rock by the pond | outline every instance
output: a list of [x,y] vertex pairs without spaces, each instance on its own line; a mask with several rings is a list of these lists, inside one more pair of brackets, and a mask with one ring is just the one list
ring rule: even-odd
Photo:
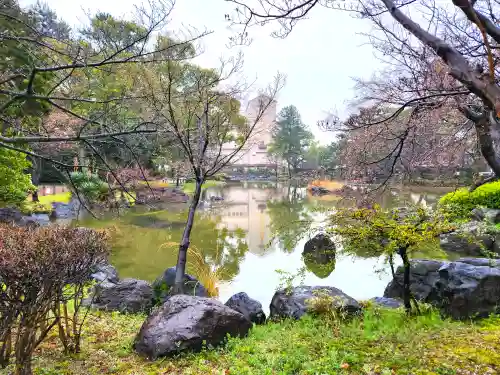
[[469,256],[485,256],[487,252],[498,252],[498,245],[496,239],[493,235],[484,232],[481,228],[480,223],[472,222],[463,224],[461,230],[440,235],[440,245],[443,250],[449,252],[457,253]]
[[17,224],[21,222],[23,218],[24,215],[18,210],[14,208],[0,208],[0,222],[4,223],[13,224]]
[[266,319],[265,313],[263,311],[261,303],[257,301],[252,299],[244,292],[241,292],[236,294],[229,298],[225,305],[242,314],[249,320],[254,323],[259,324],[264,324]]
[[[444,262],[437,260],[411,260],[410,277],[410,289],[414,297],[418,300],[427,302],[433,299],[432,294],[435,290],[437,281],[439,280],[439,275],[438,271]],[[396,272],[395,279],[391,280],[384,291],[384,297],[394,298],[398,298],[402,299],[403,295],[403,267],[399,267]]]
[[371,301],[376,304],[387,308],[391,308],[395,309],[403,306],[403,303],[399,300],[393,298],[381,297],[375,297],[370,300]]
[[[169,297],[171,288],[175,285],[176,266],[168,268],[164,271],[163,275],[157,278],[152,285],[153,289],[154,297],[155,301],[161,303],[166,301]],[[208,297],[208,293],[205,287],[194,277],[188,274],[185,274],[184,279],[184,293],[191,296]]]
[[42,222],[45,226],[48,220],[48,216],[42,214],[33,216],[29,215],[25,215],[15,208],[7,207],[5,208],[0,208],[0,223],[5,223],[13,225],[21,226],[25,226],[38,227]]
[[252,325],[250,321],[238,312],[213,299],[183,295],[175,295],[168,299],[165,303],[154,310],[143,324],[134,342],[134,348],[137,353],[152,360],[166,356],[171,356],[183,351],[198,351],[202,349],[203,345],[216,346],[224,342],[227,336],[240,337],[246,336]]
[[[416,299],[435,305],[445,314],[457,319],[484,317],[490,314],[500,312],[500,263],[482,259],[467,258],[463,261],[457,261],[453,262],[443,261],[412,260],[410,268],[410,288]],[[403,298],[403,267],[399,267],[396,273],[396,280],[391,281],[384,292],[384,297]]]
[[92,300],[87,302],[92,302],[91,307],[99,310],[118,311],[128,313],[137,313],[149,311],[152,305],[153,292],[150,284],[143,280],[129,278],[121,280],[116,283],[105,281],[94,286]]
[[473,265],[476,266],[488,266],[500,268],[500,259],[482,258],[473,258],[463,257],[465,258],[460,258],[455,261]]
[[80,208],[80,203],[78,199],[72,198],[69,203],[57,202],[53,202],[52,205],[53,210],[50,216],[54,219],[72,219],[77,217],[78,211],[79,206]]
[[91,274],[91,278],[99,282],[103,282],[106,281],[112,283],[117,283],[119,280],[118,273],[115,267],[107,263],[100,263],[93,269],[93,273]]
[[500,223],[500,209],[482,208],[474,208],[471,213],[471,217],[476,220],[481,221],[485,220],[494,224]]
[[302,255],[311,257],[319,263],[324,264],[329,262],[335,258],[336,247],[334,243],[329,236],[323,233],[319,233],[305,243],[304,248]]
[[297,286],[290,290],[284,289],[278,290],[273,297],[270,306],[270,318],[289,318],[300,319],[309,309],[307,301],[317,297],[324,293],[333,297],[332,308],[345,312],[348,314],[354,314],[360,311],[361,307],[357,301],[340,290],[336,288],[328,286]]

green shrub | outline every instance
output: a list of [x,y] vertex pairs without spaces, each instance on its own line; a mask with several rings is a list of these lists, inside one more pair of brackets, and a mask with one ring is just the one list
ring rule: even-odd
[[84,172],[72,172],[70,175],[71,181],[74,186],[78,192],[83,194],[89,201],[93,202],[103,200],[108,192],[108,185],[105,181],[101,180],[97,174],[92,174]]
[[25,173],[25,170],[30,167],[31,163],[26,159],[26,155],[16,151],[0,148],[0,204],[18,204],[24,201],[27,195],[35,189],[31,182],[31,178],[30,174]]
[[466,188],[462,188],[444,195],[439,201],[440,205],[445,211],[451,219],[465,219],[469,217],[472,210],[477,207],[483,207],[500,209],[500,181],[496,181],[479,186],[478,188],[471,192]]

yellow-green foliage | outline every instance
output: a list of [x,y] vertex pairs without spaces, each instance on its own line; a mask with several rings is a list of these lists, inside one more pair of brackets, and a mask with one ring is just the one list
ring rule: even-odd
[[391,375],[498,374],[500,361],[500,319],[491,318],[478,324],[454,322],[441,319],[438,313],[431,310],[419,317],[408,317],[403,310],[388,310],[371,306],[359,317],[333,324],[329,317],[315,317],[307,316],[298,321],[287,320],[254,327],[247,338],[233,339],[223,348],[151,362],[141,358],[133,352],[132,343],[145,317],[141,315],[124,315],[116,313],[95,313],[88,318],[83,337],[82,354],[72,357],[64,356],[55,336],[43,344],[34,362],[35,374],[52,375],[101,375],[105,374],[134,375],[190,374],[195,375],[287,375],[291,374],[304,375]]
[[466,188],[461,188],[447,194],[442,197],[439,202],[449,215],[453,219],[467,218],[474,207],[483,207],[499,209],[500,207],[500,181],[495,181],[480,186],[471,192]]
[[[187,182],[183,185],[182,189],[186,194],[190,194],[194,193],[195,187],[195,183],[193,182]],[[211,180],[207,180],[202,186],[202,188],[207,188],[215,186],[223,185],[225,183],[221,181]]]
[[24,201],[24,200],[29,193],[35,189],[31,182],[31,178],[30,174],[26,174],[25,170],[31,166],[31,162],[26,159],[26,155],[16,151],[9,150],[4,148],[0,148],[0,205],[9,204],[18,204]]
[[420,206],[410,208],[405,212],[397,212],[399,210],[385,211],[377,204],[370,208],[353,208],[338,209],[336,213],[331,216],[332,227],[331,231],[341,237],[345,252],[356,254],[361,252],[366,256],[391,256],[402,248],[412,251],[422,248],[422,244],[433,241],[440,234],[447,231],[450,227],[449,223],[437,213],[433,213]]
[[211,259],[211,262],[207,262],[207,259],[204,253],[198,248],[193,246],[189,249],[188,256],[188,266],[192,271],[197,280],[205,287],[210,297],[219,297],[219,287],[222,281],[230,278],[228,270],[221,266],[220,266],[223,255],[219,246],[218,245],[215,251],[215,259]]
[[20,206],[22,212],[26,214],[37,213],[50,213],[52,210],[52,203],[57,202],[64,203],[68,204],[72,196],[71,192],[60,193],[51,195],[39,196],[39,202],[33,202],[31,197],[25,200]]
[[161,188],[170,186],[168,182],[159,180],[152,180],[150,181],[138,181],[138,184],[141,185],[148,187],[148,186],[152,188]]

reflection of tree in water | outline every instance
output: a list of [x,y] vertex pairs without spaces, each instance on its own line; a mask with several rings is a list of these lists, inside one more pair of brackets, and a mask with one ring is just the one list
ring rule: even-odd
[[[225,281],[232,279],[239,271],[239,264],[248,250],[248,245],[244,242],[245,232],[240,229],[232,231],[220,226],[220,218],[212,219],[201,213],[196,216],[191,239],[191,248],[199,252],[201,256],[196,258],[202,259],[204,264],[196,266],[208,267],[213,270],[222,269],[220,273]],[[160,248],[167,243],[167,248],[175,249],[181,238],[186,216],[185,212],[176,213],[165,211],[160,211],[153,213],[127,217],[126,221],[133,225],[124,229],[123,234],[128,237],[127,233],[132,235],[134,226],[146,227],[150,232],[141,234],[141,239],[135,239],[143,243],[145,235],[151,238],[151,230],[158,232],[156,243],[150,243],[149,246]],[[188,272],[192,271],[189,266],[190,258],[188,253]],[[173,264],[165,264],[166,269]]]
[[297,188],[292,187],[289,191],[289,194],[281,200],[277,201],[271,201],[267,203],[267,208],[270,219],[270,227],[273,238],[277,239],[281,248],[286,252],[290,253],[293,252],[299,240],[309,231],[312,221],[312,217],[310,212],[306,207],[304,199],[299,196]]
[[239,265],[248,250],[248,246],[245,241],[245,232],[240,229],[232,231],[224,227],[219,227],[220,219],[211,219],[207,217],[200,217],[195,220],[195,224],[191,240],[192,247],[198,249],[202,254],[206,266],[213,270],[218,269],[223,271],[219,273],[224,280],[231,280],[235,275],[239,273]]

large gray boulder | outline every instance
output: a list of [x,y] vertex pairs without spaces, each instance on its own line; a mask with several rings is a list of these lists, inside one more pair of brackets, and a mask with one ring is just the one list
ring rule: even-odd
[[[154,297],[154,299],[158,305],[166,301],[171,295],[171,290],[175,284],[176,267],[174,266],[165,270],[163,274],[154,281],[152,285]],[[208,293],[205,287],[194,277],[188,274],[184,274],[184,294],[201,297],[208,297]]]
[[480,318],[485,317],[491,314],[500,312],[500,267],[480,266],[459,262],[452,262],[443,265],[439,270],[440,278],[437,284],[437,291],[438,297],[441,302],[441,307],[443,312],[455,319],[476,318]]
[[462,226],[459,230],[443,234],[440,235],[440,245],[443,250],[449,252],[456,253],[468,256],[485,256],[492,252],[497,253],[498,251],[498,244],[495,236],[485,231],[484,226],[480,223],[474,222],[470,222],[462,225]]
[[147,312],[151,309],[152,305],[153,292],[150,284],[143,280],[129,278],[113,283],[106,281],[96,284],[93,289],[93,295],[86,303],[91,303],[91,307],[99,310],[116,311],[127,313],[136,313]]
[[[410,289],[414,297],[418,300],[427,302],[432,299],[431,294],[435,292],[436,284],[439,279],[439,274],[438,272],[443,263],[442,261],[434,260],[410,260]],[[403,267],[399,267],[395,274],[395,279],[391,280],[384,291],[384,297],[395,298],[403,298]]]
[[[435,305],[445,314],[457,319],[463,319],[481,317],[500,312],[500,262],[486,259],[464,258],[460,261],[450,262],[445,261],[411,260],[410,265],[410,288],[414,296],[418,300]],[[389,283],[384,293],[384,297],[397,298],[403,298],[403,267],[399,267],[394,280]]]
[[270,318],[290,318],[299,319],[310,310],[307,301],[317,297],[323,293],[333,297],[332,308],[351,314],[357,313],[362,309],[357,301],[340,290],[336,288],[328,286],[298,286],[291,290],[283,289],[277,291],[273,297],[270,306]]
[[246,336],[252,325],[250,321],[238,312],[213,299],[207,298],[183,295],[175,295],[170,298],[161,306],[155,309],[143,324],[134,342],[134,348],[139,354],[152,360],[166,356],[171,356],[184,351],[200,351],[204,345],[211,346],[216,346],[224,342],[227,336],[240,337]]
[[263,311],[261,303],[257,301],[252,299],[244,292],[241,292],[236,294],[229,298],[225,305],[240,313],[253,323],[260,324],[264,324],[266,319],[266,315]]

